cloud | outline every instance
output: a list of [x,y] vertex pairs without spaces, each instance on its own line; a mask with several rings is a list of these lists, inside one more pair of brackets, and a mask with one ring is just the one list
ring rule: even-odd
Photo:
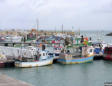
[[36,26],[36,20],[39,19],[40,29],[44,28],[45,29],[53,29],[56,25],[57,29],[59,29],[61,28],[61,24],[64,24],[64,29],[70,29],[73,25],[75,29],[81,28],[82,30],[86,29],[90,30],[90,28],[93,29],[110,29],[112,26],[110,23],[111,21],[112,23],[112,14],[111,16],[112,10],[112,1],[110,0],[0,0],[0,14],[1,12],[0,19],[0,28],[25,28],[23,29],[30,28],[35,28]]
[[110,0],[104,1],[106,0],[104,0],[101,6],[98,7],[100,8],[95,9],[94,12],[98,13],[102,13],[100,14],[105,13],[112,13],[112,1]]

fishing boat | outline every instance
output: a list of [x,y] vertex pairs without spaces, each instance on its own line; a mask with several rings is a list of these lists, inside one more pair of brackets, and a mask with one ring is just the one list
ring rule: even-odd
[[104,60],[111,60],[112,62],[112,44],[111,46],[105,47],[104,52]]
[[53,51],[51,51],[47,54],[50,55],[52,58],[53,56],[53,63],[57,62],[57,58],[58,59],[62,49],[62,46],[53,46],[55,47],[51,50]]
[[57,57],[58,59],[60,52],[61,54],[62,47],[63,46],[54,46],[53,51],[53,53],[49,53],[50,55],[54,55],[55,60]]
[[103,59],[104,49],[107,45],[106,43],[97,42],[93,42],[95,43],[92,43],[92,45],[94,48],[94,60],[99,60]]
[[19,61],[16,61],[15,64],[16,67],[25,67],[23,68],[32,67],[43,66],[52,64],[53,60],[53,58],[52,57],[48,55],[48,52],[44,50],[45,51],[41,51],[36,54],[38,55],[35,55],[32,57],[27,58],[29,57],[23,57],[21,58],[20,56]]
[[92,62],[93,60],[94,55],[94,51],[93,47],[83,47],[81,50],[78,46],[78,48],[75,48],[75,53],[73,49],[73,52],[69,51],[71,50],[63,50],[58,59],[56,60],[60,63],[65,64],[74,64],[81,63]]
[[5,66],[5,61],[8,59],[4,56],[6,55],[0,54],[0,68],[6,67]]
[[4,54],[0,54],[0,68],[5,68],[14,67],[14,61],[12,60],[8,60]]
[[22,41],[22,37],[20,36],[6,36],[5,39],[6,42],[21,42]]

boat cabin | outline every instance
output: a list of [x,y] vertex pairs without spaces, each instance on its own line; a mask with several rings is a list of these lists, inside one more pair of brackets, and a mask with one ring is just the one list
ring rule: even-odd
[[54,52],[56,53],[60,53],[62,49],[62,47],[54,47]]
[[47,51],[41,51],[39,54],[39,60],[44,60],[48,59],[49,56]]
[[105,47],[104,52],[104,59],[107,60],[111,60],[112,62],[112,46],[108,47]]
[[30,57],[23,57],[25,56],[21,57],[18,57],[20,61],[27,62],[32,62],[36,61],[45,60],[49,58],[48,52],[46,51],[41,51],[36,54],[38,55],[34,55]]

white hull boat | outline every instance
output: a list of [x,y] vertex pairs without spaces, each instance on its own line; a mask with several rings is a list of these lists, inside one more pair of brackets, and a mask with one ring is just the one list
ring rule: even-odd
[[53,63],[53,58],[48,58],[50,59],[46,59],[41,61],[27,62],[19,62],[21,61],[15,62],[15,66],[18,67],[25,67],[23,68],[32,67],[36,67],[49,65]]

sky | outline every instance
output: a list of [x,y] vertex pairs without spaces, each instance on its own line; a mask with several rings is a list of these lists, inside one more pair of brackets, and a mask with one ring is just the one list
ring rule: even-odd
[[112,0],[0,0],[0,29],[27,29],[36,28],[37,21],[38,21],[39,27],[38,29],[41,30],[41,29],[46,30],[61,30],[62,25],[63,23],[63,29],[66,30],[79,30],[77,29],[84,30],[111,30],[112,28]]

